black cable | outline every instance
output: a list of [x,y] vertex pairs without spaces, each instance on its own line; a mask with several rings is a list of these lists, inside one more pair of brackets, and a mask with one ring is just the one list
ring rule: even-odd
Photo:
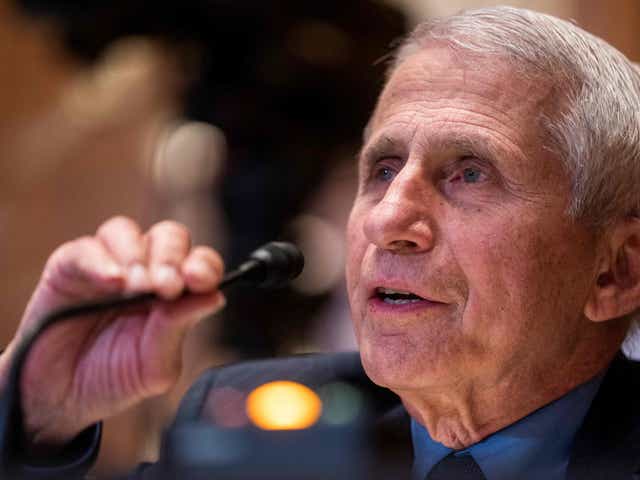
[[[18,450],[23,440],[23,414],[21,406],[20,378],[29,353],[38,338],[51,326],[64,319],[71,319],[86,315],[92,315],[114,309],[150,303],[160,299],[155,293],[142,293],[131,295],[113,297],[62,308],[48,314],[29,331],[25,335],[18,344],[14,353],[6,386],[0,404],[0,478],[10,478],[16,466],[13,461],[20,456]],[[260,287],[271,288],[282,286],[300,274],[304,265],[304,258],[296,246],[285,242],[271,242],[252,253],[249,259],[234,270],[226,274],[217,288],[222,289],[232,284],[242,282]],[[191,292],[184,292],[180,298],[191,295]],[[11,444],[12,439],[18,443]]]

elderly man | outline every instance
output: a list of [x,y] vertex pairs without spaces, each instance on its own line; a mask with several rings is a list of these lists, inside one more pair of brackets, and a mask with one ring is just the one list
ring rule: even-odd
[[[225,385],[250,386],[272,378],[290,378],[309,383],[343,376],[369,378],[371,396],[396,394],[406,416],[406,435],[413,443],[413,458],[408,460],[415,478],[538,479],[590,478],[631,479],[640,469],[640,410],[634,398],[640,387],[640,367],[619,353],[640,303],[640,78],[630,62],[612,47],[571,24],[546,15],[506,7],[471,11],[420,25],[398,50],[387,82],[366,131],[360,159],[359,187],[349,222],[347,280],[361,363],[356,355],[309,357],[225,368],[207,373],[185,400],[187,415],[199,416],[210,387]],[[216,290],[222,268],[216,253],[206,248],[190,249],[184,228],[164,222],[143,236],[131,221],[116,218],[104,225],[95,237],[75,241],[54,254],[24,318],[20,331],[53,306],[115,292],[156,290],[166,301],[136,315],[104,317],[58,327],[36,347],[23,378],[23,396],[30,444],[37,454],[51,457],[50,471],[80,471],[95,451],[96,428],[89,425],[169,386],[177,373],[181,337],[198,316],[222,308],[223,298]],[[58,460],[52,451],[88,427]],[[185,286],[200,295],[171,302]]]

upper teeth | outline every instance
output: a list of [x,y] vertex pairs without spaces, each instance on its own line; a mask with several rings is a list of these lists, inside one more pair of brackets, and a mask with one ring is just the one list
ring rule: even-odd
[[377,288],[378,293],[385,294],[392,294],[411,295],[415,295],[411,292],[405,291],[401,291],[380,287]]

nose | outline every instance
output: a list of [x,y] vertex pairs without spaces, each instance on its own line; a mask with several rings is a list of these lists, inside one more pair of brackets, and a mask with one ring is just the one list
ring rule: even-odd
[[428,251],[433,248],[434,238],[433,212],[434,194],[420,169],[411,168],[406,164],[388,186],[383,198],[369,211],[364,222],[364,232],[369,241],[382,249],[401,254],[414,254]]

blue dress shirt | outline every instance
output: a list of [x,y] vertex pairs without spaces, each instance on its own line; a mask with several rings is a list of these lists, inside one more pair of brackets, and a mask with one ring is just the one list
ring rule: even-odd
[[[472,455],[482,470],[487,480],[564,480],[566,474],[572,442],[604,378],[604,373],[575,388],[562,397],[535,411],[511,425],[493,434],[468,448],[454,453],[458,455]],[[423,480],[435,465],[453,450],[431,439],[426,429],[412,418],[411,428],[415,457],[412,476],[413,480]]]

